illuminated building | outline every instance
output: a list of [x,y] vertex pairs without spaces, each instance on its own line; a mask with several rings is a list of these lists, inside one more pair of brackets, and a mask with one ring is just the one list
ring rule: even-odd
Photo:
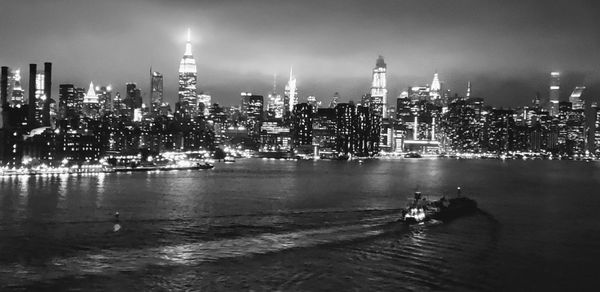
[[513,149],[511,136],[513,127],[514,129],[513,111],[501,109],[493,109],[486,118],[486,123],[485,128],[483,145],[488,152],[505,153]]
[[307,103],[299,103],[294,106],[292,118],[293,122],[292,129],[292,133],[293,143],[296,150],[305,153],[311,153],[313,138],[312,140],[313,122],[313,110],[311,105]]
[[210,94],[202,93],[198,95],[198,115],[202,114],[204,117],[208,117],[210,114],[210,110],[211,102],[212,98]]
[[59,84],[59,113],[60,119],[70,119],[78,117],[81,112],[83,108],[83,95],[81,95],[79,90],[72,84]]
[[585,130],[585,115],[583,109],[574,109],[571,102],[559,102],[558,129],[558,141],[559,151],[561,154],[571,156],[575,155],[579,156],[584,154],[585,150],[586,135]]
[[274,90],[273,92],[269,93],[268,98],[268,102],[267,107],[268,115],[270,118],[281,119],[284,117],[284,113],[285,109],[284,101],[281,95],[276,93]]
[[93,82],[90,82],[89,88],[83,99],[83,116],[89,118],[94,119],[98,119],[100,116],[100,108],[99,99],[95,91],[94,87]]
[[317,113],[316,112],[319,107],[321,103],[319,100],[318,102],[315,96],[308,96],[307,99],[307,103],[312,106],[313,113]]
[[113,101],[113,110],[117,116],[121,116],[124,115],[125,111],[125,107],[124,102],[119,92],[117,92]]
[[293,70],[294,69],[290,68],[290,74],[288,82],[286,86],[285,85],[285,90],[284,105],[286,109],[286,112],[288,115],[292,113],[295,105],[298,104],[298,93],[296,83],[296,79],[293,74]]
[[249,136],[257,138],[260,133],[260,126],[261,126],[264,107],[264,101],[263,96],[259,95],[254,95],[251,93],[245,92],[241,92],[241,99],[242,103],[241,108],[242,113],[246,118],[246,127]]
[[317,146],[321,157],[332,157],[336,147],[336,112],[334,108],[319,108],[316,113],[313,117],[313,142]]
[[412,120],[413,113],[412,112],[412,106],[411,101],[408,97],[408,95],[402,94],[397,98],[396,111],[396,118],[400,123],[405,124],[409,124]]
[[126,83],[126,96],[123,101],[124,106],[125,110],[124,115],[125,115],[132,120],[140,121],[141,119],[142,98],[140,89],[138,89],[136,83]]
[[292,139],[290,131],[290,127],[284,126],[282,120],[276,120],[274,121],[266,121],[262,123],[261,128],[260,140],[261,146],[261,151],[266,152],[286,152],[291,149]]
[[386,73],[387,67],[384,61],[383,56],[380,55],[377,60],[375,68],[373,70],[372,82],[370,96],[371,94],[371,107],[375,113],[383,118],[387,118],[387,100],[386,77]]
[[569,102],[571,102],[573,110],[585,109],[584,108],[584,102],[582,98],[582,96],[586,88],[585,86],[579,86],[574,89],[569,98]]
[[154,115],[159,115],[161,106],[163,103],[163,76],[161,73],[153,71],[150,68],[151,86],[150,96],[151,108],[151,113]]
[[192,54],[191,33],[188,28],[188,33],[186,47],[184,55],[181,60],[180,64],[178,77],[179,85],[178,95],[179,99],[179,114],[188,118],[198,115],[197,86],[197,69],[195,60]]
[[95,89],[95,93],[97,94],[99,106],[100,106],[100,115],[104,115],[108,113],[113,111],[112,90],[111,84],[106,86],[96,86]]
[[595,116],[594,127],[593,144],[594,142],[594,153],[598,156],[600,156],[600,108],[597,103],[593,106],[592,107],[592,111]]
[[551,72],[551,76],[549,90],[549,106],[548,110],[551,116],[557,116],[559,112],[560,87],[560,73],[558,72]]
[[372,132],[371,125],[371,115],[372,111],[368,107],[360,105],[356,107],[356,112],[353,120],[354,132],[354,142],[353,151],[355,155],[363,157],[370,156],[372,152],[372,147],[373,145],[371,137]]
[[410,87],[408,91],[408,95],[412,102],[413,101],[427,101],[429,97],[430,93],[430,88],[427,86],[412,86],[414,87]]
[[348,156],[353,154],[355,143],[354,126],[354,122],[355,108],[354,104],[346,103],[338,103],[335,109],[336,113],[336,123],[337,121],[336,130],[336,150],[339,155],[344,156]]

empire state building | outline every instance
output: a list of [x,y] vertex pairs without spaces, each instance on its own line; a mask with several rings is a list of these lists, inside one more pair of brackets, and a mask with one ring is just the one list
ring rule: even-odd
[[188,28],[188,33],[186,47],[184,55],[181,60],[180,64],[178,77],[179,85],[178,95],[179,99],[179,111],[182,116],[191,117],[198,115],[198,107],[196,85],[197,87],[197,69],[195,60],[192,55],[191,36],[190,30]]

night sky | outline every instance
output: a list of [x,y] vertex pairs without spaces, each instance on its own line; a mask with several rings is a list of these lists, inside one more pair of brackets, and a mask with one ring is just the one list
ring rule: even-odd
[[123,94],[126,82],[136,82],[148,97],[150,66],[165,75],[165,96],[170,103],[176,101],[178,64],[184,51],[187,27],[192,29],[193,53],[197,61],[199,88],[212,94],[214,102],[229,105],[238,104],[241,90],[266,95],[272,88],[273,74],[277,73],[278,89],[282,91],[292,64],[297,78],[301,101],[312,94],[327,103],[334,92],[339,91],[344,100],[357,100],[369,90],[372,69],[379,54],[383,55],[388,65],[388,99],[394,106],[397,95],[407,86],[429,84],[436,70],[452,91],[464,96],[467,81],[472,80],[474,94],[483,97],[493,106],[527,105],[537,91],[546,97],[549,72],[557,69],[564,76],[562,97],[566,99],[575,85],[584,85],[591,89],[588,93],[593,98],[600,96],[600,6],[597,1],[562,0],[558,1],[539,0],[499,1],[465,0],[379,0],[363,1],[341,0],[329,1],[297,0],[179,1],[106,0],[98,1],[34,0],[0,0],[0,65],[21,68],[26,83],[29,63],[54,62],[53,96],[57,99],[58,83],[72,83],[85,88],[91,80],[96,84],[110,84]]

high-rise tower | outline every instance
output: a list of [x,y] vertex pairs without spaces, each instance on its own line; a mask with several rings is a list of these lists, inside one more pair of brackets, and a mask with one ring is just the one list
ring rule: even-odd
[[438,73],[434,73],[434,77],[432,81],[432,83],[430,87],[430,97],[431,101],[436,101],[440,99],[441,97],[441,84],[439,80]]
[[559,112],[559,108],[560,86],[560,73],[558,72],[551,72],[551,75],[549,91],[549,109],[548,109],[551,116],[557,116]]
[[188,117],[194,116],[198,114],[197,109],[198,105],[197,98],[197,69],[195,60],[192,54],[191,35],[191,31],[188,29],[187,41],[184,55],[181,60],[179,68],[179,89],[178,93],[179,99],[179,109],[182,115]]
[[375,68],[373,70],[373,74],[371,90],[371,104],[376,113],[385,119],[387,116],[387,97],[386,80],[386,76],[387,66],[384,60],[383,56],[380,55],[377,60]]

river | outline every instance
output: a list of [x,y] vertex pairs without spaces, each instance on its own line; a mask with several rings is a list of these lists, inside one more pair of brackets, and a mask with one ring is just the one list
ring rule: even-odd
[[[229,164],[217,163],[213,170],[75,175],[0,177],[0,290],[95,290],[99,291],[166,290],[275,290],[290,291],[355,290],[374,291],[473,290],[593,290],[600,255],[600,163],[569,161],[524,161],[425,159],[367,160],[363,163],[335,161],[290,161],[248,159]],[[409,227],[393,223],[410,195],[417,190],[435,197],[443,194],[454,195],[457,186],[462,187],[462,194],[477,199],[480,209],[478,213],[441,224]]]

